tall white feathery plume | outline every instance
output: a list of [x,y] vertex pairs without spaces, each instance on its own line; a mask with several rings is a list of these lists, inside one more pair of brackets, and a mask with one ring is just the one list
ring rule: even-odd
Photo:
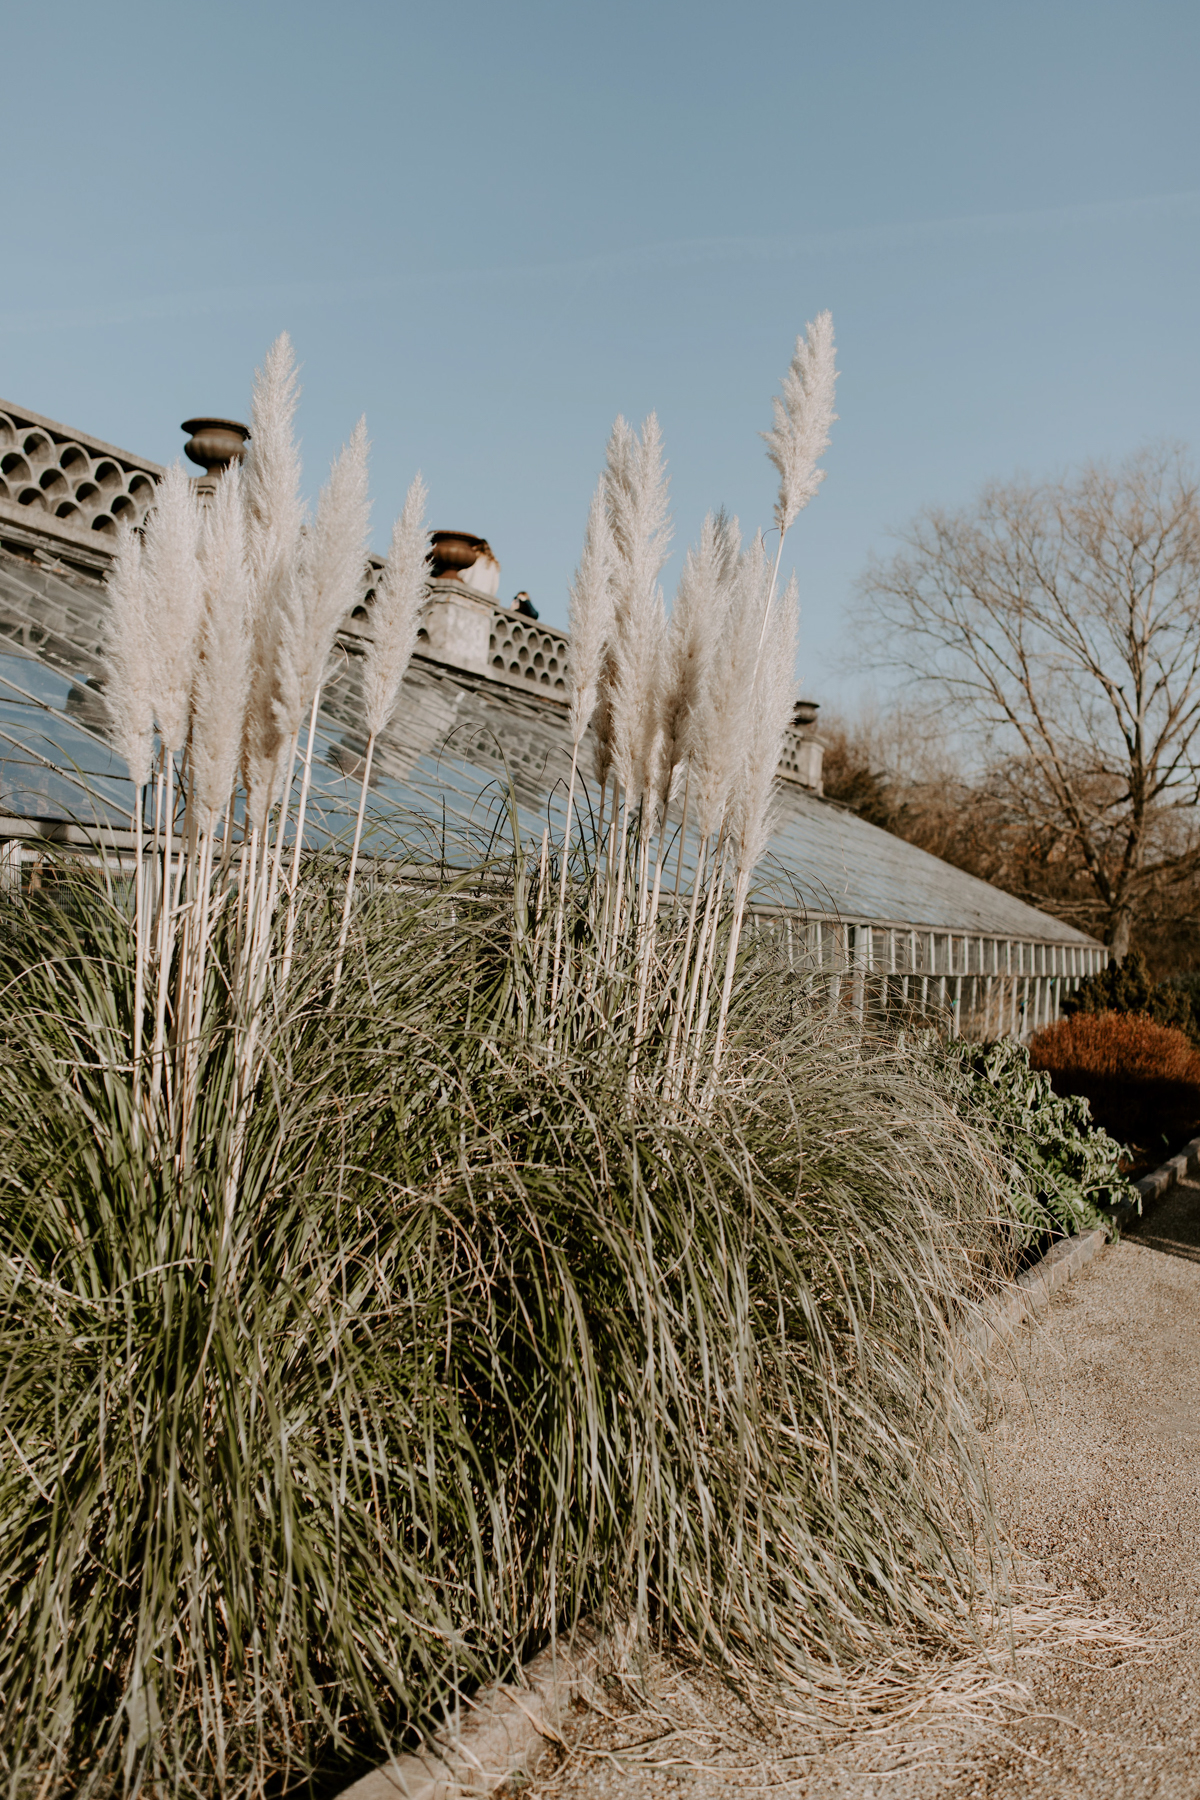
[[[658,580],[671,538],[667,481],[662,460],[661,435],[656,415],[649,415],[638,438],[622,417],[615,422],[609,445],[606,478],[606,495],[615,553],[613,578],[614,612],[612,643],[613,676],[610,693],[614,766],[631,803],[653,805],[662,741],[660,713],[666,650],[666,615]],[[645,816],[646,829],[654,823]]]
[[737,787],[734,831],[737,872],[748,880],[766,847],[770,828],[770,806],[787,733],[794,711],[798,612],[798,588],[794,574],[779,602],[773,606],[750,695],[744,742],[744,754]]
[[221,477],[206,512],[202,531],[200,559],[203,583],[203,612],[192,704],[191,772],[200,828],[211,833],[230,798],[241,751],[250,680],[249,625],[250,579],[246,559],[243,471],[235,464]]
[[161,777],[165,831],[157,933],[158,974],[150,1089],[152,1102],[156,1099],[164,1068],[166,1011],[172,948],[178,925],[175,908],[184,873],[184,855],[173,856],[175,797],[175,754],[184,748],[188,735],[202,605],[202,584],[198,554],[200,517],[192,483],[177,464],[165,471],[144,529],[143,570],[154,707],[166,756]]
[[668,1049],[667,1070],[673,1073],[682,1026],[690,1027],[707,940],[722,880],[720,861],[710,877],[697,954],[693,962],[693,948],[710,842],[720,834],[737,756],[737,741],[730,736],[729,685],[722,653],[727,618],[737,582],[741,544],[739,523],[722,512],[705,517],[698,546],[688,554],[672,613],[673,694],[667,731],[674,739],[677,755],[687,759],[688,771],[675,886],[678,893],[682,871],[689,806],[694,803],[699,838],[694,881]]
[[835,347],[831,312],[825,310],[806,326],[806,336],[798,336],[794,356],[782,383],[783,393],[773,399],[774,426],[762,435],[767,444],[767,455],[780,473],[780,486],[774,517],[782,537],[804,506],[814,497],[826,472],[817,466],[830,440],[830,428],[837,416],[833,409],[836,383]]
[[363,681],[365,720],[369,738],[377,736],[390,721],[417,638],[419,619],[427,578],[428,529],[425,516],[428,492],[419,472],[411,484],[402,510],[395,523],[385,568],[378,584],[371,612],[371,638],[366,654]]
[[371,616],[372,631],[363,678],[364,710],[368,736],[332,986],[335,997],[340,983],[351,914],[356,868],[360,848],[376,738],[390,720],[417,637],[418,622],[427,576],[428,529],[425,518],[427,490],[419,473],[409,488],[404,507],[395,524],[386,565],[378,586]]
[[118,526],[116,554],[106,583],[107,604],[104,639],[105,696],[116,746],[128,766],[130,779],[136,789],[150,782],[152,770],[154,715],[148,621],[146,616],[141,540],[129,525]]
[[713,1053],[713,1075],[719,1067],[723,1051],[739,943],[753,871],[765,849],[770,829],[770,805],[787,725],[792,715],[798,608],[796,583],[793,576],[781,601],[769,607],[769,589],[761,571],[767,560],[761,553],[758,583],[767,615],[759,635],[761,647],[747,692],[741,763],[734,789],[732,838],[735,869],[734,900]]
[[569,595],[570,662],[569,667],[569,715],[573,745],[579,746],[595,709],[613,627],[614,609],[612,585],[615,551],[609,522],[605,482],[602,478],[592,499],[580,562]]
[[761,564],[761,539],[742,555],[738,522],[734,519],[726,521],[714,547],[713,573],[716,583],[717,635],[689,722],[688,745],[699,835],[707,841],[719,833],[743,747],[744,717],[743,692],[752,675],[755,647],[753,634],[762,624],[751,603],[757,590],[751,570]]
[[330,478],[319,499],[315,523],[305,537],[302,559],[301,597],[305,627],[298,653],[296,676],[302,710],[309,708],[322,680],[339,626],[360,600],[364,590],[369,528],[368,460],[369,446],[365,419],[361,419],[331,469]]
[[247,522],[247,548],[254,585],[253,594],[256,607],[268,599],[271,579],[282,568],[291,569],[304,516],[300,493],[301,465],[293,431],[299,395],[293,347],[286,331],[274,341],[254,379],[250,447],[244,467]]
[[[692,768],[700,839],[717,843],[687,1006],[685,1041],[691,1029],[694,1008],[699,998],[698,1037],[703,1031],[725,870],[733,848],[731,837],[743,791],[751,718],[752,697],[773,572],[760,533],[738,558],[728,582],[728,597],[723,624],[697,720]],[[705,971],[703,988],[698,987],[701,965]]]
[[146,520],[142,564],[154,709],[164,744],[174,754],[186,744],[202,604],[202,584],[198,557],[200,517],[192,483],[177,463],[166,471],[157,489],[154,507]]
[[688,551],[674,598],[668,632],[669,677],[662,713],[666,763],[671,769],[691,753],[711,666],[728,602],[730,582],[737,559],[739,540],[736,522],[731,525],[723,514],[705,516],[698,545]]
[[180,978],[177,983],[174,1025],[177,1045],[177,1090],[183,1118],[191,1115],[197,1098],[201,1057],[201,1033],[212,910],[211,879],[218,819],[231,805],[242,740],[250,677],[248,620],[249,574],[246,562],[242,471],[235,463],[220,479],[202,521],[199,556],[202,585],[202,612],[191,704],[189,829],[187,837],[191,900],[185,919]]
[[252,431],[245,476],[248,557],[250,572],[251,689],[242,751],[251,825],[262,828],[279,784],[279,761],[286,748],[290,721],[302,717],[299,671],[305,625],[299,563],[303,509],[300,497],[300,460],[293,433],[298,391],[293,349],[287,332],[274,342],[255,378],[252,403]]

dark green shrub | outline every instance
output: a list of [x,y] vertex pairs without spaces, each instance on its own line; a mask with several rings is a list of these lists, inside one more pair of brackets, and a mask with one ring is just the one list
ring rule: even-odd
[[1120,1170],[1124,1147],[1093,1122],[1086,1099],[1056,1092],[1049,1074],[1031,1065],[1030,1050],[1010,1038],[983,1045],[958,1040],[946,1046],[943,1054],[954,1100],[966,1120],[993,1139],[1003,1158],[1013,1207],[1031,1233],[1050,1232],[1072,1234],[1106,1222],[1109,1211],[1137,1194]]
[[1125,957],[1082,981],[1076,991],[1064,997],[1061,1009],[1064,1019],[1083,1014],[1115,1013],[1140,1015],[1183,1032],[1195,1042],[1200,1043],[1200,975],[1156,983],[1151,980],[1145,958],[1139,950],[1133,950]]

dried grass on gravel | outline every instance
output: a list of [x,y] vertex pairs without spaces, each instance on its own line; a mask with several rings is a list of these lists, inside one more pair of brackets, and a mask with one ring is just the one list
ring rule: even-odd
[[855,1670],[829,1671],[811,1686],[733,1691],[716,1670],[678,1651],[639,1656],[615,1644],[593,1690],[556,1743],[548,1745],[531,1773],[501,1790],[531,1800],[614,1800],[663,1791],[674,1773],[686,1778],[688,1794],[771,1793],[820,1796],[876,1793],[874,1783],[885,1779],[888,1793],[928,1772],[947,1773],[966,1747],[977,1757],[981,1744],[1013,1743],[1015,1730],[1039,1710],[1038,1674],[1047,1667],[1129,1661],[1157,1648],[1157,1640],[1138,1624],[1069,1597],[1034,1589],[995,1615],[972,1653],[931,1655],[909,1642]]

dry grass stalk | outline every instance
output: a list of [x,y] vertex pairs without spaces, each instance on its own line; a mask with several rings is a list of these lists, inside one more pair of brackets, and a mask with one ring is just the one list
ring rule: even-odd
[[[653,414],[638,434],[620,417],[614,425],[572,595],[572,760],[556,904],[546,918],[532,905],[532,931],[551,933],[549,992],[528,1002],[542,1032],[562,1048],[592,1031],[614,1031],[626,1049],[631,1090],[642,1080],[695,1091],[703,1067],[715,1074],[721,1063],[752,879],[769,836],[771,791],[792,709],[797,607],[795,583],[778,599],[776,585],[784,534],[824,478],[818,462],[828,442],[835,377],[832,324],[822,313],[799,341],[766,442],[782,481],[775,515],[781,543],[772,563],[760,535],[743,551],[737,521],[710,514],[686,560],[669,624],[658,583],[671,534],[661,436]],[[591,856],[575,804],[582,736],[590,720],[593,732],[600,829]],[[679,846],[670,928],[665,930],[661,890],[674,828]],[[682,892],[686,924],[678,918],[687,833],[694,816],[697,844],[691,893]],[[567,932],[571,862],[584,871],[576,892],[580,918]],[[682,797],[678,824],[672,827],[672,807]]]
[[[179,467],[166,472],[142,539],[122,533],[110,583],[106,646],[110,711],[137,793],[137,943],[132,1055],[137,1108],[165,1156],[185,1165],[197,1100],[196,1083],[211,1023],[205,1018],[213,928],[223,915],[227,963],[219,977],[228,990],[236,1038],[235,1137],[244,1137],[258,1066],[264,1011],[281,1001],[290,975],[316,713],[325,669],[338,627],[360,599],[365,579],[368,518],[366,427],[361,421],[332,468],[311,528],[305,529],[294,429],[297,389],[292,347],[285,334],[273,346],[255,380],[251,452],[245,469],[228,471],[203,517],[192,486]],[[368,708],[373,739],[393,707],[415,637],[424,571],[424,488],[418,476],[397,526],[375,613],[376,639],[368,660]],[[152,934],[140,840],[141,794],[151,776],[154,725],[159,735],[154,864],[158,902]],[[310,724],[299,797],[293,818],[293,770],[304,717]],[[154,994],[149,1069],[143,1068],[144,994]],[[280,955],[276,916],[285,880],[289,904]],[[236,1152],[229,1165],[229,1202],[241,1167]],[[289,832],[292,838],[291,877],[282,870]],[[345,888],[348,919],[353,885],[353,861]]]

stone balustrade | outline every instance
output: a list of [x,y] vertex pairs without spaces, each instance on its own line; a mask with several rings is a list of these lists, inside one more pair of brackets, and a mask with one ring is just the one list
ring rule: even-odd
[[0,401],[0,509],[7,516],[75,537],[94,533],[111,537],[122,518],[139,527],[152,503],[156,482],[162,471],[158,465],[137,460],[98,440],[67,432],[53,422]]

